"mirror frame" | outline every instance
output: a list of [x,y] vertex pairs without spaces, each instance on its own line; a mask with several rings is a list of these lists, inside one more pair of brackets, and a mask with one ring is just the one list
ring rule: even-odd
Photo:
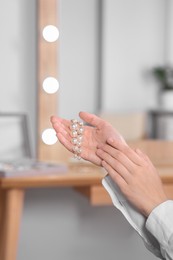
[[38,103],[37,112],[37,157],[38,159],[44,161],[55,161],[57,156],[56,145],[47,145],[43,143],[41,136],[43,131],[48,128],[51,128],[50,119],[50,115],[57,115],[57,99],[58,97],[57,92],[53,94],[49,94],[44,91],[42,85],[45,78],[49,76],[57,78],[58,76],[57,70],[58,64],[57,60],[58,54],[58,41],[52,42],[48,42],[43,38],[42,33],[45,26],[49,25],[53,25],[58,27],[57,22],[58,21],[57,16],[57,9],[58,1],[56,0],[46,1],[48,0],[38,0],[37,5],[37,29],[38,29],[37,33],[38,37],[37,42],[38,42],[37,51],[37,69],[38,67],[37,76],[38,74],[37,82],[38,88],[37,105]]

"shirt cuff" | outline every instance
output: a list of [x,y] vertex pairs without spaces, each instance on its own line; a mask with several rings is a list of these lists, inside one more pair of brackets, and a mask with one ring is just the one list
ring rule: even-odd
[[168,200],[155,207],[148,217],[147,221],[146,222],[146,227],[149,232],[155,237],[162,246],[162,247],[166,247],[173,233],[173,223],[172,225],[173,217],[173,201],[169,200]]

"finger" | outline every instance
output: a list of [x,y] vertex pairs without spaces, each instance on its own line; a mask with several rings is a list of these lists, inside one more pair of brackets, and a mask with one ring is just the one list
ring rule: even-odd
[[109,144],[113,147],[125,154],[131,161],[137,165],[141,166],[141,165],[143,161],[139,155],[134,151],[126,144],[125,144],[122,142],[115,139],[111,139],[113,138],[107,140],[108,145]]
[[85,112],[80,112],[79,115],[82,120],[88,123],[93,126],[97,127],[104,122],[103,120],[96,116],[96,115]]
[[66,133],[70,134],[70,127],[69,129],[70,125],[70,121],[60,118],[56,117],[51,117],[51,122],[53,127],[57,133],[59,132],[63,133],[68,132]]
[[102,165],[104,168],[109,174],[113,180],[117,184],[120,189],[120,190],[124,190],[127,184],[126,182],[119,173],[114,170],[111,166],[104,161],[102,161]]
[[145,161],[150,162],[150,161],[149,157],[138,148],[134,151],[138,154],[138,155],[144,159]]
[[70,134],[69,130],[62,125],[58,124],[59,123],[55,123],[53,124],[52,125],[57,134],[60,133],[67,137],[68,135],[70,139]]
[[58,131],[62,128],[66,130],[68,133],[70,129],[70,121],[56,116],[52,116],[50,119],[51,122],[54,128],[55,127],[57,130]]
[[52,123],[53,123],[57,121],[57,117],[53,115],[53,116],[50,117],[51,124]]
[[101,146],[100,144],[101,149],[108,154],[118,161],[131,173],[133,173],[135,169],[136,165],[136,164],[133,163],[124,153],[119,150],[116,150],[118,149],[112,147],[112,146],[105,144],[107,145],[102,144]]
[[55,116],[51,116],[50,120],[52,124],[57,123],[59,123],[67,127],[71,126],[70,125],[70,120],[68,120]]
[[72,144],[68,139],[68,138],[61,133],[60,132],[58,133],[57,134],[58,139],[63,146],[65,146],[65,148],[71,152],[73,152],[72,146],[73,148]]
[[95,151],[88,149],[83,149],[81,155],[82,158],[88,161],[97,165],[98,165],[102,166],[101,165],[102,160],[99,158],[95,152]]
[[110,167],[116,171],[126,182],[130,182],[129,181],[131,177],[131,174],[130,173],[124,165],[115,158],[114,159],[111,155],[104,151],[100,149],[99,148],[96,152],[97,155],[109,165],[110,165]]

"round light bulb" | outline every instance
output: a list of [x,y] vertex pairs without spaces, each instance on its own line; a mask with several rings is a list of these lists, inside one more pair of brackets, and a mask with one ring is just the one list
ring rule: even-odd
[[44,27],[42,34],[43,34],[43,38],[47,41],[50,42],[54,42],[58,39],[59,35],[59,32],[56,26],[52,25],[47,25],[49,26]]
[[44,143],[48,145],[52,145],[56,143],[58,139],[56,135],[56,133],[54,129],[52,128],[47,128],[49,129],[45,129],[42,134],[42,139]]
[[46,93],[51,94],[52,94],[58,91],[59,87],[59,83],[56,78],[52,77],[47,77],[43,82],[43,88]]

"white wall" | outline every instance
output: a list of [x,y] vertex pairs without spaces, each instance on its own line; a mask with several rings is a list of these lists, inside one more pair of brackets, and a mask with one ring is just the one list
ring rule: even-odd
[[167,34],[166,35],[166,52],[165,50],[166,54],[166,62],[172,66],[173,64],[173,46],[172,48],[173,44],[173,1],[171,0],[167,0],[167,18],[168,16],[166,27]]
[[165,54],[164,50],[165,38],[165,0],[128,0],[106,0],[104,3],[103,25],[104,23],[103,34],[103,85],[103,91],[102,110],[118,112],[137,111],[144,111],[157,106],[157,86],[155,86],[155,82],[149,77],[148,72],[152,68],[165,62]]
[[[117,0],[103,0],[103,28],[102,37],[103,41],[102,50],[102,89],[100,90],[102,93],[102,110],[117,112],[136,111],[144,111],[148,109],[157,107],[158,103],[157,93],[159,88],[150,73],[152,68],[165,62],[165,25],[165,10],[167,1],[161,0],[144,1],[140,0],[121,1]],[[98,92],[97,80],[98,72],[96,69],[98,58],[97,46],[95,45],[97,41],[98,19],[98,5],[99,1],[76,1],[60,1],[61,5],[60,28],[61,28],[60,49],[60,98],[59,109],[60,115],[70,118],[77,114],[81,110],[86,110],[92,112],[97,112]],[[77,6],[79,8],[71,8],[72,4]],[[68,98],[73,96],[73,100]]]
[[[56,259],[67,260],[91,259],[96,260],[132,259],[149,260],[157,259],[146,250],[141,240],[117,210],[113,206],[103,207],[91,207],[87,200],[70,188],[60,188],[58,189],[42,189],[28,190],[26,194],[24,210],[22,221],[19,245],[18,260],[52,260]],[[105,26],[110,25],[110,19],[115,19],[118,36],[118,44],[113,37],[113,43],[116,47],[110,54],[108,47],[110,43],[112,27],[107,32],[109,39],[105,46],[104,59],[109,67],[115,66],[115,70],[109,72],[105,69],[104,86],[104,108],[119,109],[110,94],[111,92],[115,98],[118,92],[122,101],[122,78],[127,87],[129,96],[133,98],[132,92],[133,86],[142,104],[139,108],[148,106],[148,94],[151,90],[146,89],[137,75],[140,71],[137,65],[141,68],[149,67],[153,64],[149,57],[154,54],[154,61],[163,61],[162,48],[162,13],[163,1],[145,1],[130,1],[126,1],[130,14],[130,18],[127,22],[121,15],[120,11],[126,7],[124,1],[105,0]],[[1,1],[0,16],[1,39],[0,44],[0,73],[1,92],[0,101],[0,111],[26,111],[30,116],[33,127],[35,124],[36,69],[35,42],[35,7],[36,1],[12,0]],[[60,72],[60,112],[63,116],[72,117],[80,110],[94,111],[96,95],[95,88],[97,70],[95,67],[97,55],[95,53],[96,28],[97,26],[95,18],[96,6],[96,1],[72,0],[67,1],[61,0],[61,7],[66,17],[61,18],[62,27],[65,32],[61,37]],[[140,33],[140,47],[136,45],[137,53],[134,57],[134,45],[136,41],[129,38],[128,48],[133,47],[131,55],[123,41],[119,39],[121,29],[125,30],[122,39],[126,42],[126,28],[123,23],[128,25],[130,36],[133,30],[133,34]],[[144,35],[136,28],[137,17],[144,27]],[[156,40],[150,39],[151,33],[156,29]],[[114,58],[115,65],[105,57],[107,51],[110,58]],[[135,61],[135,67],[131,65],[130,58]],[[114,81],[114,73],[118,72],[118,78]],[[85,21],[84,25],[78,22],[78,18]],[[134,28],[126,23],[132,20]],[[121,52],[121,43],[124,51],[124,58]],[[142,54],[142,61],[136,57]],[[129,107],[123,97],[123,104]],[[155,19],[152,24],[151,13]],[[108,85],[108,75],[111,80]],[[69,22],[72,28],[68,28]],[[105,89],[109,90],[107,95]],[[107,101],[110,100],[110,107]],[[79,38],[75,38],[77,33]],[[147,45],[148,50],[144,49]],[[81,44],[78,39],[82,40]]]
[[93,112],[95,109],[97,101],[97,62],[97,39],[98,35],[97,28],[97,8],[98,0],[75,0],[71,1],[67,0],[60,0],[59,3],[60,10],[59,11],[60,36],[59,43],[59,50],[58,54],[59,62],[59,77],[60,85],[59,96],[58,111],[59,115],[68,118],[75,118],[81,110]]
[[1,1],[0,16],[0,87],[1,91],[0,100],[0,112],[16,112],[25,113],[28,115],[30,126],[30,132],[32,136],[32,145],[34,151],[36,131],[36,17],[35,0],[28,1],[26,0],[7,0],[5,1]]

